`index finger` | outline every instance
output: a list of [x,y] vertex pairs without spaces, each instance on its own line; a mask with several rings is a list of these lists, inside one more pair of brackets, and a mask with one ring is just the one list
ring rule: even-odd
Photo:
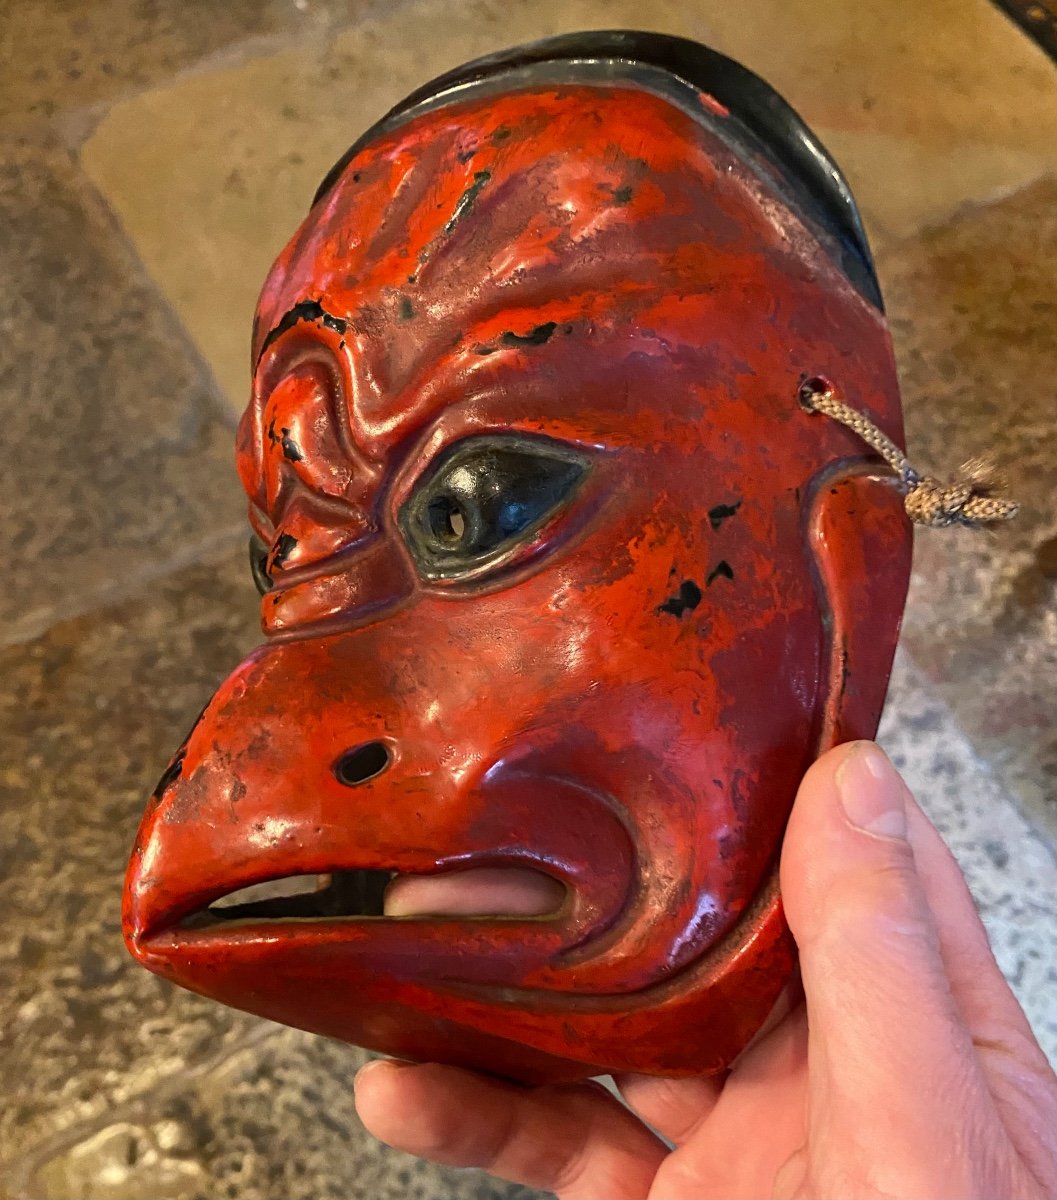
[[433,1064],[415,1065],[376,1061],[361,1069],[356,1079],[356,1103],[362,1122],[375,1137],[401,1150],[452,1166],[482,1168],[502,1178],[557,1194],[564,1200],[644,1200],[668,1148],[599,1083],[524,1088],[461,1069]]

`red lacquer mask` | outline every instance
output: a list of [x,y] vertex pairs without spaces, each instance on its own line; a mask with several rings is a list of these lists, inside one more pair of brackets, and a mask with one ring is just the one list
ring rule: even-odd
[[[604,33],[559,38],[470,65],[419,91],[365,136],[335,169],[265,283],[254,332],[254,393],[240,428],[237,461],[249,497],[266,640],[219,688],[161,781],[143,820],[127,878],[124,927],[131,952],[149,969],[220,1002],[394,1055],[469,1065],[523,1080],[572,1079],[618,1068],[675,1075],[723,1069],[760,1027],[795,961],[775,882],[782,833],[801,777],[822,749],[876,729],[906,590],[911,535],[899,492],[852,433],[797,404],[804,377],[823,376],[898,441],[902,419],[889,339],[855,206],[836,168],[792,111],[757,77],[699,45],[649,34]],[[542,916],[382,916],[382,890],[391,878],[500,867],[533,868],[564,886],[564,901]],[[296,876],[300,893],[222,905],[238,889]]]

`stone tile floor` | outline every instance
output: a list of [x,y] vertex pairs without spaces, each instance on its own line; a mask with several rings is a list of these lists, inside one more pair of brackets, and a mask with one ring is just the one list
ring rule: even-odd
[[318,179],[362,127],[413,84],[475,53],[564,29],[641,24],[710,41],[771,78],[833,147],[864,206],[892,316],[915,457],[940,472],[983,448],[1007,466],[1025,510],[1016,528],[987,538],[957,532],[920,535],[904,640],[882,737],[961,859],[1003,965],[1050,1055],[1057,1058],[1057,765],[1053,688],[1057,660],[1054,330],[1057,295],[1057,70],[1021,32],[984,0],[923,0],[897,9],[887,0],[657,0],[648,8],[628,0],[236,0],[68,0],[56,6],[0,0],[0,401],[6,437],[1,526],[14,561],[0,605],[0,1064],[0,1198],[7,1200],[528,1197],[472,1172],[440,1171],[374,1145],[355,1121],[350,1084],[360,1053],[236,1014],[170,988],[131,965],[118,940],[118,886],[143,799],[201,702],[255,638],[255,599],[244,569],[242,503],[230,464],[233,424],[247,387],[245,358],[253,300],[269,260],[296,224]]

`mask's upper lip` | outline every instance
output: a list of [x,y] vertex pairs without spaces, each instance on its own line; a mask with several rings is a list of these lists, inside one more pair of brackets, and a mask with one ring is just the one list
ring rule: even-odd
[[[458,923],[480,932],[494,923],[509,929],[531,923],[541,936],[556,937],[566,949],[593,939],[620,922],[638,883],[637,844],[626,812],[606,795],[569,778],[507,771],[482,780],[482,800],[461,834],[443,827],[427,844],[418,826],[403,830],[387,821],[365,831],[314,805],[291,804],[272,830],[255,811],[232,823],[226,806],[214,811],[205,800],[189,819],[178,808],[175,820],[168,793],[146,815],[126,878],[123,911],[124,938],[133,954],[143,960],[210,943],[228,947],[246,942],[389,939],[411,919],[429,941],[424,927]],[[421,896],[403,917],[382,919],[381,900],[389,875],[429,877],[482,868],[529,868],[565,887],[564,901],[546,913],[531,915],[516,908],[506,914],[473,913],[462,906],[445,916],[436,895]],[[338,904],[337,911],[320,911],[325,895],[226,915],[207,911],[225,896],[267,881],[310,875],[335,876],[360,899],[351,906]],[[542,785],[551,804],[562,801],[580,820],[540,826],[530,852],[518,830],[532,830]],[[223,804],[222,778],[215,791]]]

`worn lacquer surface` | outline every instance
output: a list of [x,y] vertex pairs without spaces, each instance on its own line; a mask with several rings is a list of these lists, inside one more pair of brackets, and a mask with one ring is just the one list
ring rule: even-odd
[[[261,296],[254,341],[255,390],[239,431],[239,466],[272,588],[261,598],[266,639],[213,696],[149,804],[129,869],[125,913],[128,943],[144,965],[189,988],[265,1016],[386,1052],[475,1066],[520,1079],[570,1079],[615,1068],[679,1075],[723,1069],[761,1025],[795,960],[776,888],[777,851],[799,780],[819,751],[839,739],[872,734],[883,698],[907,580],[910,534],[899,500],[850,433],[797,405],[802,377],[821,374],[899,439],[899,402],[884,316],[850,284],[812,231],[705,122],[643,87],[564,84],[465,99],[415,117],[362,148],[279,257]],[[504,862],[533,866],[567,885],[564,907],[542,918],[343,917],[204,923],[189,919],[232,890],[283,876],[367,869],[417,875]],[[453,456],[478,454],[478,441],[507,448],[516,464],[573,464],[529,522],[461,567],[437,567],[415,540],[415,499]],[[352,786],[334,770],[348,751],[377,742],[382,771]],[[700,97],[713,123],[723,107]]]

